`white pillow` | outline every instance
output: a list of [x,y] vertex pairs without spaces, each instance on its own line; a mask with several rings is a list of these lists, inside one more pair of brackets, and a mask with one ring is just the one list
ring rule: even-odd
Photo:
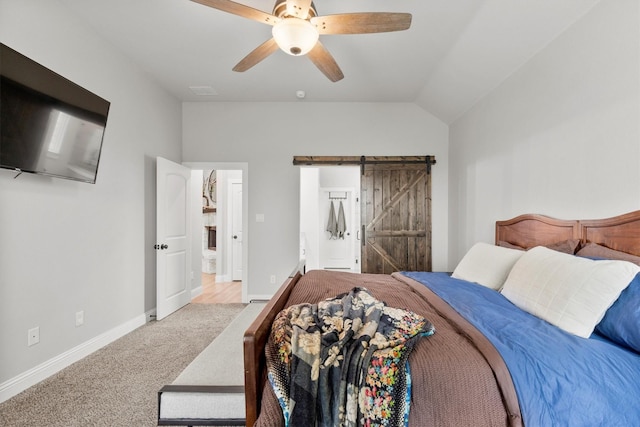
[[512,267],[524,252],[519,250],[492,245],[480,242],[475,244],[465,255],[453,272],[452,277],[480,284],[493,289],[498,290],[502,287]]
[[581,337],[588,338],[607,310],[629,284],[640,269],[637,265],[626,261],[596,261],[554,251],[544,247],[536,247],[526,252],[514,265],[501,291],[503,295],[518,307],[568,332]]

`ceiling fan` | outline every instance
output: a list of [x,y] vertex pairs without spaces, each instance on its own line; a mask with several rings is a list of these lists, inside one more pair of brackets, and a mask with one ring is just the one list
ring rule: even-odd
[[359,34],[389,32],[405,30],[410,27],[412,16],[408,13],[367,12],[363,13],[352,13],[318,16],[312,0],[276,0],[272,14],[229,0],[191,0],[197,3],[273,26],[272,33],[273,37],[256,48],[238,63],[232,70],[239,72],[246,71],[273,53],[279,48],[292,56],[301,56],[307,54],[309,58],[323,74],[333,82],[341,80],[344,76],[336,61],[319,40],[320,34]]

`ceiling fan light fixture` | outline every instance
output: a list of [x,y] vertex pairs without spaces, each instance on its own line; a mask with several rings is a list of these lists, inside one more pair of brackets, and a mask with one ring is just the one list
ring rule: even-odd
[[273,26],[272,33],[273,37],[280,48],[282,50],[288,54],[295,56],[306,55],[315,45],[319,38],[319,33],[315,26],[306,20],[290,17],[292,18],[285,18]]

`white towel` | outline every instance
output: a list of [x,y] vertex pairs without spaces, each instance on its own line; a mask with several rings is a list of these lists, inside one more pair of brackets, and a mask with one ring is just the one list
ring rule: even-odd
[[343,239],[344,239],[346,230],[346,222],[343,205],[342,201],[340,201],[339,208],[339,210],[337,222],[337,232],[338,238]]
[[337,238],[338,234],[338,222],[336,218],[335,209],[333,201],[331,201],[328,221],[326,231],[330,233],[329,239],[333,239]]

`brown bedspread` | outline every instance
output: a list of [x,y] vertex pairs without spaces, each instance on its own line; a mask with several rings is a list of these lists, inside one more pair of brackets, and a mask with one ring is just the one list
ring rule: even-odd
[[[334,297],[357,286],[367,288],[374,297],[384,302],[389,306],[413,311],[429,319],[435,327],[436,333],[427,340],[420,340],[410,357],[413,390],[409,426],[414,427],[439,426],[474,426],[521,426],[522,422],[515,392],[510,376],[504,363],[493,346],[473,327],[426,287],[401,275],[355,274],[331,271],[313,270],[304,275],[292,291],[287,304],[316,303],[324,299]],[[284,426],[284,422],[279,405],[268,381],[264,390],[260,414],[255,426],[262,427]]]

